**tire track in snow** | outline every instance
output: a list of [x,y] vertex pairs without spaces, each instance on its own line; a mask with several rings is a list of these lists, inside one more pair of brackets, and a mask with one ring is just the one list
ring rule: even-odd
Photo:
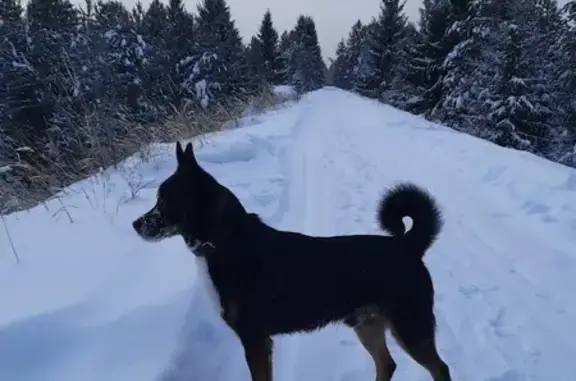
[[[278,213],[276,217],[277,228],[313,234],[318,227],[313,215],[308,212],[313,206],[308,186],[312,180],[313,174],[310,170],[310,150],[307,144],[310,140],[310,130],[307,126],[309,119],[311,105],[307,104],[302,111],[298,120],[294,127],[293,138],[289,145],[285,146],[281,165],[286,181],[286,187],[282,195]],[[275,350],[274,355],[274,376],[277,381],[289,381],[294,380],[296,375],[298,358],[300,354],[301,344],[300,335],[281,335],[274,339]]]

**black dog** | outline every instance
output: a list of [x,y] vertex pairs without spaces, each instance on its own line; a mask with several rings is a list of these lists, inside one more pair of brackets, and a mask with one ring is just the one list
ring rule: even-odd
[[[317,330],[332,322],[342,322],[354,329],[361,342],[374,360],[378,381],[389,381],[396,367],[385,344],[385,331],[389,328],[405,352],[429,371],[435,381],[451,381],[449,368],[439,357],[435,344],[434,290],[432,280],[422,258],[441,230],[442,222],[440,211],[429,194],[412,184],[402,184],[389,191],[381,202],[378,216],[381,227],[393,236],[363,235],[314,237],[292,232],[279,231],[263,223],[258,216],[247,212],[234,194],[201,168],[197,162],[190,143],[184,152],[179,142],[176,148],[178,166],[175,172],[159,186],[156,206],[133,223],[134,229],[144,240],[155,241],[180,234],[194,254],[205,259],[210,277],[219,296],[223,319],[235,331],[242,343],[253,381],[272,381],[272,335]],[[413,227],[406,233],[402,219],[405,215],[413,218]]]

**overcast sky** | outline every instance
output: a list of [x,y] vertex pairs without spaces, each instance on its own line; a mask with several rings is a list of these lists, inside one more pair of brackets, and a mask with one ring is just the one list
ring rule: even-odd
[[[338,40],[347,35],[350,28],[356,20],[368,21],[379,12],[380,0],[227,0],[231,9],[232,15],[246,44],[256,32],[263,15],[267,8],[271,10],[274,23],[279,33],[286,29],[291,29],[295,24],[298,14],[306,14],[312,16],[315,21],[324,58],[333,57]],[[418,9],[421,4],[422,0],[406,0],[405,12],[411,20],[416,21],[419,17]],[[198,0],[184,0],[187,8],[195,13]],[[136,0],[123,0],[128,7],[132,7]],[[146,8],[151,0],[142,0]],[[84,3],[84,0],[73,0],[77,3]],[[559,3],[564,4],[568,0],[559,0]],[[167,0],[163,0],[166,4]]]

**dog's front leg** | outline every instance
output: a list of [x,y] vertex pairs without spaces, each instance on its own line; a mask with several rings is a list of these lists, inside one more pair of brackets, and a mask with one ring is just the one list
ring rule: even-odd
[[238,303],[232,300],[228,300],[222,304],[223,308],[222,314],[222,318],[237,335],[244,349],[246,359],[251,375],[252,381],[273,381],[272,372],[272,361],[273,341],[270,336],[258,330],[254,330],[252,324],[248,323],[238,307]]
[[252,381],[273,381],[272,372],[273,339],[269,335],[257,334],[243,334],[242,332],[238,332],[242,344],[244,348],[246,360],[251,374]]

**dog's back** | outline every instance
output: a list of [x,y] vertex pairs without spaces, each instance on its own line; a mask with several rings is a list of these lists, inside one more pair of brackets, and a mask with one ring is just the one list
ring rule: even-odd
[[[380,225],[395,234],[391,237],[376,235],[356,235],[325,237],[314,237],[298,233],[279,231],[265,224],[254,215],[247,215],[243,226],[223,249],[225,255],[220,259],[213,258],[215,283],[220,285],[223,293],[228,293],[241,304],[250,306],[247,310],[254,324],[263,325],[272,333],[286,333],[319,328],[330,322],[347,319],[354,310],[367,305],[377,305],[383,308],[399,303],[404,299],[421,300],[429,309],[433,292],[430,276],[422,260],[423,255],[440,230],[441,222],[438,210],[427,194],[417,188],[403,185],[392,190],[381,203],[379,211]],[[401,218],[407,215],[415,216],[412,229],[405,235]],[[401,229],[394,218],[398,219],[402,225]]]

